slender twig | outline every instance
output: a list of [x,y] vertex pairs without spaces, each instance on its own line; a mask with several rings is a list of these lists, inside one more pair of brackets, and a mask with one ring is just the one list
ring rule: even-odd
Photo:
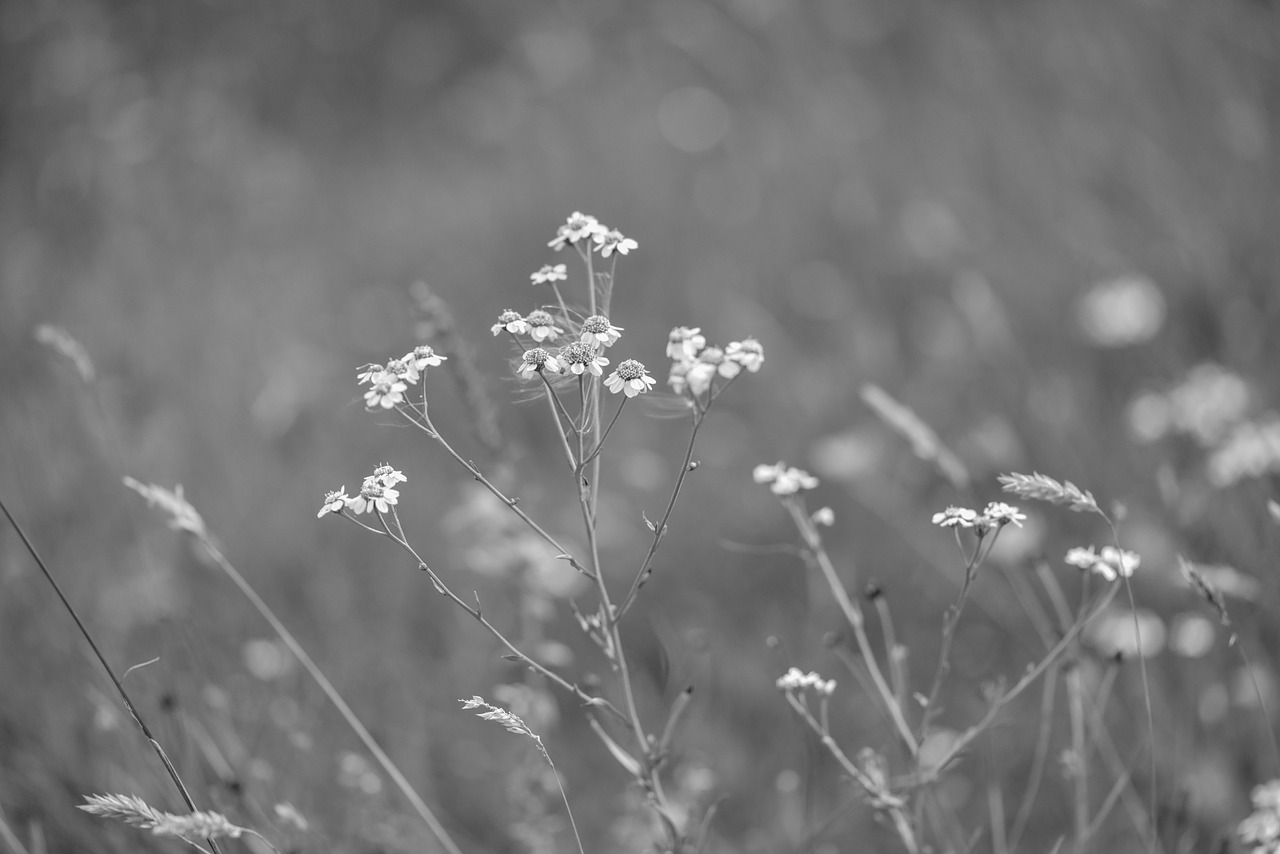
[[688,445],[674,486],[665,511],[653,530],[653,536],[647,553],[628,590],[617,615],[616,620],[620,621],[634,602],[639,589],[643,583],[662,540],[667,530],[667,526],[675,507],[686,476],[691,470],[693,453],[699,428],[706,416],[706,410],[694,414]]
[[[968,598],[978,567],[978,562],[986,532],[980,530],[973,554],[967,558],[964,578],[957,600],[949,609],[944,619],[939,657],[934,676],[927,694],[918,734],[918,740],[923,743],[927,735],[928,726],[937,713],[936,705],[943,683],[950,668],[950,652],[958,624]],[[960,533],[957,528],[956,533],[958,545]],[[998,528],[992,535],[993,539],[998,533]]]
[[1083,854],[1086,845],[1089,825],[1088,770],[1088,758],[1085,731],[1084,708],[1080,669],[1078,664],[1067,669],[1065,679],[1067,687],[1073,763],[1071,769],[1073,789],[1073,814],[1076,854]]
[[[134,721],[160,760],[191,813],[199,811],[175,767],[145,722],[119,678],[47,566],[21,526],[10,512],[6,504],[0,498],[0,508],[22,541],[24,546],[56,594],[110,679]],[[221,850],[216,840],[210,837],[207,842],[214,853]]]

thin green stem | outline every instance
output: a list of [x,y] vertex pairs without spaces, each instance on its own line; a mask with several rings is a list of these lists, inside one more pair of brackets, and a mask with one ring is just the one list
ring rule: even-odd
[[624,395],[612,419],[606,427],[594,449],[589,452],[584,460],[578,464],[579,471],[586,462],[592,462],[601,452],[604,446],[604,443],[617,421],[624,406],[629,399]]
[[972,555],[968,557],[961,589],[956,602],[948,611],[944,621],[939,657],[924,707],[917,739],[923,744],[926,737],[929,724],[937,714],[936,705],[944,680],[950,668],[950,652],[958,624],[969,595],[978,567],[977,563],[986,532],[979,534],[979,539]]

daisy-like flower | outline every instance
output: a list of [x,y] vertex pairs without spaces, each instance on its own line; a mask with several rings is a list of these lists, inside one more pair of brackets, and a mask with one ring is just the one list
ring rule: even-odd
[[656,380],[649,376],[645,367],[641,362],[633,359],[628,359],[621,362],[613,372],[604,381],[607,388],[613,393],[624,392],[627,398],[631,398],[648,391],[655,385]]
[[526,378],[531,378],[539,371],[546,371],[557,374],[561,372],[561,366],[558,360],[546,350],[540,347],[528,350],[523,354],[522,362],[517,371]]
[[554,325],[554,319],[551,314],[544,310],[534,310],[524,319],[530,328],[530,335],[536,341],[553,340],[563,333],[563,330]]
[[425,371],[427,367],[431,367],[440,366],[448,357],[436,354],[431,346],[422,345],[415,348],[413,352],[404,356],[405,360],[411,360],[418,371]]
[[706,346],[706,338],[701,333],[700,328],[676,327],[671,330],[666,351],[667,356],[675,360],[691,360],[695,358],[700,350]]
[[376,468],[372,477],[373,481],[387,488],[391,488],[402,482],[408,481],[403,473],[398,470],[396,470],[387,463],[383,463]]
[[752,338],[748,338],[741,341],[730,342],[724,353],[728,359],[744,367],[750,372],[754,373],[759,371],[763,361],[763,349],[759,342]]
[[385,372],[410,385],[416,384],[420,378],[419,370],[416,365],[416,361],[411,353],[401,358],[390,360],[386,367]]
[[1064,559],[1066,563],[1087,571],[1091,571],[1102,576],[1106,581],[1113,581],[1122,576],[1126,578],[1131,577],[1136,569],[1140,566],[1141,558],[1137,553],[1125,550],[1121,550],[1111,546],[1103,547],[1099,555],[1091,545],[1089,548],[1073,548],[1069,550]]
[[581,342],[611,347],[621,336],[623,328],[614,326],[610,322],[608,318],[602,315],[593,315],[585,319],[582,324]]
[[772,492],[781,496],[792,495],[802,490],[810,490],[816,488],[819,484],[819,480],[807,472],[795,467],[790,467],[780,462],[773,465],[757,465],[753,471],[753,480],[758,483],[769,484]]
[[496,324],[491,327],[492,334],[496,336],[505,331],[515,334],[525,334],[529,333],[529,327],[522,315],[508,308],[501,313]]
[[594,217],[575,211],[557,231],[556,235],[547,245],[556,251],[563,249],[565,245],[576,244],[581,241],[608,230]]
[[345,492],[345,485],[338,491],[331,491],[327,493],[322,507],[318,513],[316,518],[321,518],[328,514],[341,512],[352,500]]
[[371,389],[365,393],[366,407],[370,409],[378,408],[389,409],[404,401],[403,393],[407,390],[407,385],[393,374],[382,372],[375,377]]
[[982,514],[981,523],[989,527],[996,528],[1008,524],[1013,524],[1021,528],[1023,523],[1027,517],[1017,508],[1002,502],[990,502]]
[[537,271],[531,274],[530,277],[532,284],[544,284],[567,280],[567,268],[565,263],[553,265],[545,265]]
[[626,237],[616,229],[605,231],[598,231],[593,236],[594,241],[600,248],[601,256],[606,259],[615,251],[621,255],[626,255],[633,249],[639,248],[635,240]]
[[588,371],[596,376],[602,376],[602,367],[609,365],[609,360],[601,355],[597,355],[596,348],[591,344],[580,342],[574,342],[562,349],[558,356],[559,361],[575,375],[582,375],[584,371]]
[[700,359],[688,364],[685,377],[689,390],[696,396],[701,395],[710,389],[711,383],[718,371],[717,364],[705,361]]
[[935,514],[932,518],[932,523],[941,527],[957,527],[972,528],[980,523],[979,515],[972,509],[954,506],[950,506],[945,510]]
[[382,365],[370,363],[361,367],[361,372],[357,375],[358,383],[361,384],[373,381],[380,374],[384,373],[385,369]]
[[353,512],[358,515],[367,512],[371,512],[375,509],[380,513],[388,513],[390,508],[398,503],[399,490],[381,485],[373,478],[366,478],[359,495],[351,500],[348,505]]

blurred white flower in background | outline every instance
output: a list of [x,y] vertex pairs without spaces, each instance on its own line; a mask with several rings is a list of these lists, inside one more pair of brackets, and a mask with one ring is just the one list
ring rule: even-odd
[[1077,320],[1082,332],[1090,342],[1097,346],[1111,348],[1124,347],[1146,342],[1155,336],[1164,324],[1166,313],[1166,302],[1158,286],[1149,278],[1140,274],[1129,274],[1120,277],[1094,284],[1077,303]]

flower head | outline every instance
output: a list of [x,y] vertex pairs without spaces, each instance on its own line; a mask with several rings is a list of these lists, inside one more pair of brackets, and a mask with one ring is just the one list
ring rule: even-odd
[[407,385],[393,374],[383,372],[375,377],[371,389],[365,393],[366,408],[373,409],[380,407],[386,409],[392,408],[404,400],[403,394],[407,389]]
[[758,372],[763,362],[763,349],[759,342],[752,338],[748,338],[740,341],[731,342],[725,349],[725,354],[728,359],[742,366],[752,373]]
[[553,265],[545,265],[537,271],[530,275],[531,282],[535,285],[567,280],[567,268],[564,263]]
[[706,338],[701,333],[700,328],[676,327],[671,330],[666,351],[668,357],[677,360],[692,360],[706,344]]
[[835,680],[825,680],[815,672],[804,673],[797,668],[792,667],[781,677],[776,682],[777,687],[781,690],[788,692],[804,691],[806,689],[811,689],[821,695],[829,696],[834,692],[836,685]]
[[398,503],[398,490],[384,486],[378,482],[376,476],[365,479],[359,495],[349,501],[348,507],[357,515],[367,512],[371,512],[375,509],[380,513],[388,513],[391,507]]
[[544,310],[534,310],[524,319],[530,328],[530,335],[536,341],[553,340],[563,333],[563,330],[554,325],[554,319],[551,314]]
[[695,396],[700,395],[708,391],[717,372],[717,366],[712,363],[699,360],[687,364],[685,376],[689,391]]
[[496,324],[491,327],[492,334],[496,336],[505,331],[514,334],[525,334],[529,332],[529,327],[522,315],[508,308],[501,313]]
[[608,231],[595,217],[575,211],[567,220],[565,224],[559,227],[555,236],[547,245],[557,251],[563,249],[565,245],[574,245],[583,240]]
[[639,248],[635,240],[626,237],[616,229],[596,231],[593,236],[594,241],[600,248],[602,258],[608,258],[615,251],[621,255],[626,255],[633,249]]
[[773,493],[782,496],[789,496],[803,490],[809,490],[815,488],[819,485],[819,480],[804,470],[788,466],[782,462],[771,465],[757,465],[753,471],[753,480],[758,483],[765,484],[770,484],[770,488]]
[[326,494],[322,507],[318,513],[316,518],[321,518],[328,514],[341,512],[352,500],[345,492],[345,485],[338,491],[331,491]]
[[390,488],[401,482],[406,482],[407,480],[403,473],[391,467],[390,464],[383,463],[376,468],[372,477],[375,481],[385,487]]
[[1002,502],[990,502],[982,514],[981,522],[988,527],[995,528],[1001,527],[1007,524],[1013,524],[1020,528],[1027,517],[1017,508]]
[[561,366],[558,360],[545,349],[538,347],[526,351],[522,357],[522,363],[518,369],[519,373],[527,378],[531,378],[534,374],[540,371],[547,371],[558,374],[561,370]]
[[657,381],[649,376],[643,363],[633,359],[628,359],[621,362],[613,372],[604,381],[607,388],[613,393],[624,392],[627,398],[632,398],[651,389]]
[[685,361],[676,361],[672,363],[668,378],[668,383],[672,390],[677,394],[682,394],[688,386],[688,381],[687,376],[692,365],[692,363]]
[[601,355],[597,355],[595,346],[578,341],[570,344],[561,350],[558,356],[560,362],[576,375],[582,375],[585,371],[589,371],[596,376],[602,376],[602,367],[609,365],[609,360]]
[[580,340],[584,343],[595,343],[606,347],[611,346],[621,337],[622,328],[613,326],[607,317],[600,315],[593,315],[585,319],[582,324],[582,332]]
[[420,378],[420,375],[416,360],[411,353],[401,358],[390,360],[386,366],[385,373],[410,385],[416,384]]
[[415,348],[411,354],[407,354],[405,358],[407,360],[411,359],[418,371],[425,371],[427,367],[438,366],[449,357],[436,354],[431,346],[422,345]]
[[972,509],[955,506],[949,506],[946,510],[933,514],[932,523],[941,527],[956,527],[973,528],[979,523],[979,515]]
[[358,382],[360,384],[373,381],[379,375],[385,372],[385,368],[382,365],[370,363],[363,366],[357,376]]

